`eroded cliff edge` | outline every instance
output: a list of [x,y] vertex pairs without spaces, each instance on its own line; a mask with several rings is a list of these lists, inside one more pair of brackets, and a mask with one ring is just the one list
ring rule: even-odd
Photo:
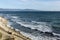
[[13,28],[12,30],[11,28],[8,24],[8,20],[4,19],[6,18],[0,17],[0,40],[31,40],[31,39],[23,35],[18,31],[17,31]]

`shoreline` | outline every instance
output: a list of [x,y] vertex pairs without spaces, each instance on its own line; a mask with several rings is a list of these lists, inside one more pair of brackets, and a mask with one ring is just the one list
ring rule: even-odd
[[[3,32],[1,33],[5,35],[6,33],[6,35],[10,37],[13,36],[14,39],[17,40],[32,40],[28,37],[27,37],[20,33],[21,32],[17,29],[13,29],[15,28],[11,27],[8,25],[7,24],[8,21],[5,19],[1,17],[0,18],[0,32]],[[5,34],[4,33],[5,31]]]

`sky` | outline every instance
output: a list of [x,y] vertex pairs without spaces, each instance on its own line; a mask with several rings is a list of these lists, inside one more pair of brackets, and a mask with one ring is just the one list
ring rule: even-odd
[[44,11],[60,11],[60,0],[0,0],[0,8],[11,9],[34,9]]

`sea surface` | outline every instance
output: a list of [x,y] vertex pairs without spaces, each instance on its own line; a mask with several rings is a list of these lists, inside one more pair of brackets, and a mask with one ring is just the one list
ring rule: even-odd
[[[26,36],[31,38],[33,40],[60,40],[60,12],[35,12],[31,11],[33,12],[28,11],[30,12],[26,11],[27,12],[21,11],[8,11],[10,12],[6,11],[7,12],[3,11],[1,13],[0,11],[0,16],[4,17],[5,18],[9,21],[8,24],[12,26],[14,28],[19,30],[19,32],[20,30],[22,34]],[[48,33],[47,34],[47,32],[48,32]]]

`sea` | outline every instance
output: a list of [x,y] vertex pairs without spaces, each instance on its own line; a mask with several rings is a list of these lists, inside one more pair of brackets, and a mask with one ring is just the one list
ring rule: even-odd
[[[8,24],[9,25],[15,29],[16,29],[16,31],[20,31],[21,33],[27,37],[31,38],[33,40],[60,40],[60,12],[55,12],[51,11],[53,12],[49,11],[1,11],[0,13],[0,17],[1,16],[5,18],[9,21]],[[17,29],[18,29],[19,30],[17,30]]]

